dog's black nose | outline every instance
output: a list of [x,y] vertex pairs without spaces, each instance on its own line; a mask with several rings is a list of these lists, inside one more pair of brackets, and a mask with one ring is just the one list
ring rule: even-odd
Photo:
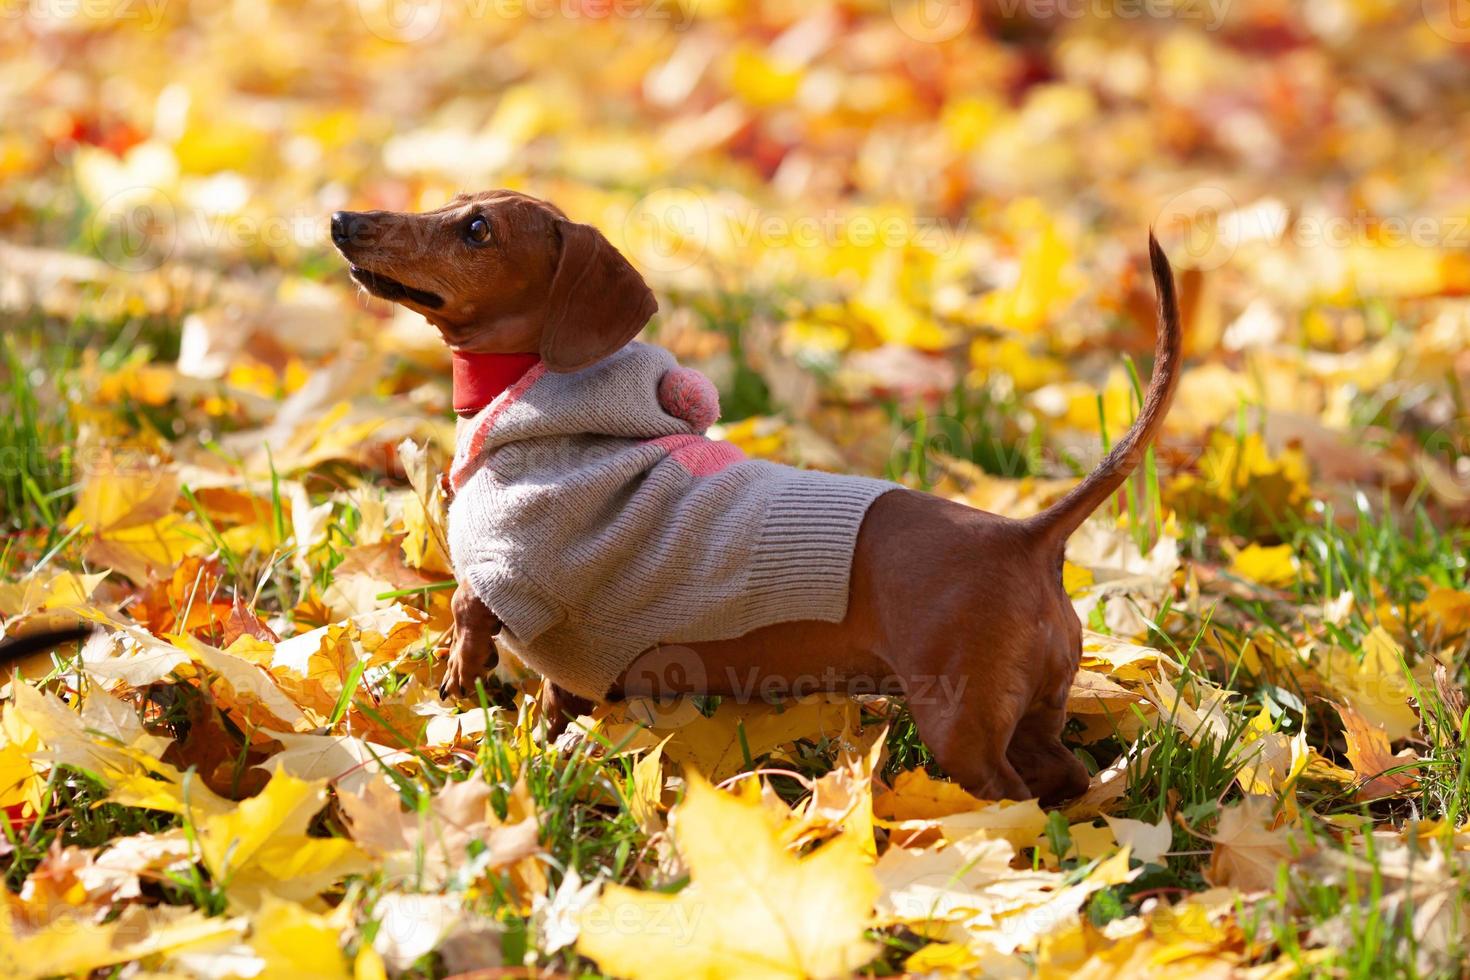
[[339,246],[347,244],[353,236],[355,224],[355,219],[359,216],[352,212],[338,211],[332,214],[330,222],[331,235],[333,242]]

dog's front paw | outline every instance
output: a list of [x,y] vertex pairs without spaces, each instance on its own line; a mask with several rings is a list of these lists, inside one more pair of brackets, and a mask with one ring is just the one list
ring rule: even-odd
[[474,635],[471,631],[461,630],[456,634],[449,652],[445,674],[439,690],[441,698],[474,696],[477,681],[484,679],[498,662],[498,655],[493,638]]

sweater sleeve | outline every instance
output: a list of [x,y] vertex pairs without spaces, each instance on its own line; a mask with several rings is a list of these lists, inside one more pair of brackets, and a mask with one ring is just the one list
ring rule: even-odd
[[507,569],[490,561],[466,567],[464,574],[474,592],[503,624],[517,642],[528,645],[544,632],[560,623],[566,616],[565,608],[523,574],[513,574]]

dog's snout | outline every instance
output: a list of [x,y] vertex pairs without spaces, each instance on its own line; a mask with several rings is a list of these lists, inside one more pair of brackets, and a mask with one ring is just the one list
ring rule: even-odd
[[363,226],[362,215],[358,213],[345,211],[337,211],[332,214],[330,221],[330,229],[333,242],[339,246],[347,245],[355,238],[361,235]]

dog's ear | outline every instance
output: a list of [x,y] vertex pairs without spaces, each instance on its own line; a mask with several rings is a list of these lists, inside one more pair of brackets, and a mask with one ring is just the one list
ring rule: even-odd
[[555,372],[576,372],[612,354],[634,338],[657,310],[657,300],[641,276],[595,227],[559,219],[555,225],[561,244],[560,257],[552,279],[540,347],[540,356],[548,369]]

